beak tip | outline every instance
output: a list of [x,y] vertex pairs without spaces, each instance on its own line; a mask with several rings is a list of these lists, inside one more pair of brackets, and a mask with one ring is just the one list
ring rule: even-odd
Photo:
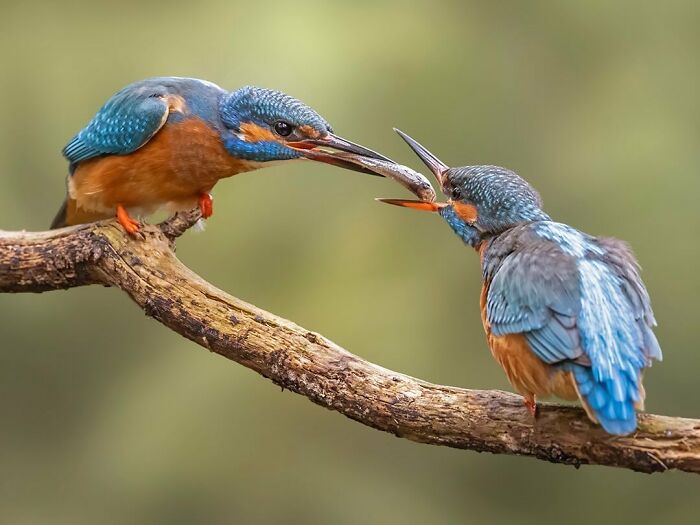
[[432,153],[420,143],[408,135],[397,128],[393,128],[421,160],[431,171],[439,182],[441,187],[443,183],[443,174],[450,168],[441,161]]
[[393,130],[405,141],[410,144],[410,141],[408,135],[404,132],[398,128],[394,127]]

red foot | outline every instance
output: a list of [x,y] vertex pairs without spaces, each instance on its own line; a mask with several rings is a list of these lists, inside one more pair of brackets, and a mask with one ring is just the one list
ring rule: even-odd
[[140,223],[136,220],[130,217],[127,211],[122,205],[118,205],[116,209],[116,213],[118,221],[121,224],[125,231],[131,235],[134,235],[139,232],[140,227]]
[[213,199],[210,193],[201,193],[198,200],[202,218],[207,219],[213,215]]
[[524,403],[526,407],[532,416],[533,418],[537,416],[537,404],[534,396],[530,397],[525,397],[524,399]]

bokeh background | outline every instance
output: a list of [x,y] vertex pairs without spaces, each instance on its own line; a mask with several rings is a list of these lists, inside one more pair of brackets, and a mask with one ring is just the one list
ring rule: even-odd
[[[646,374],[649,411],[700,418],[698,330],[700,195],[700,7],[696,1],[486,2],[314,1],[18,2],[3,0],[0,15],[0,229],[45,229],[63,197],[66,167],[59,150],[113,92],[133,80],[156,75],[196,76],[232,88],[250,83],[284,90],[311,104],[343,134],[418,168],[417,161],[390,128],[407,130],[450,164],[496,163],[515,169],[539,189],[552,216],[589,232],[628,239],[638,254],[653,300],[666,361]],[[279,388],[250,371],[201,349],[147,318],[116,290],[95,287],[36,295],[0,296],[0,521],[4,524],[238,523],[333,524],[378,523],[608,523],[689,523],[700,507],[698,479],[677,473],[649,476],[602,467],[571,468],[523,458],[486,455],[414,444],[364,427]],[[178,256],[203,277],[235,295],[321,333],[372,362],[434,382],[477,388],[510,388],[486,347],[478,314],[479,262],[437,218],[379,205],[372,197],[408,195],[392,182],[310,163],[276,167],[222,182],[215,190],[216,214],[204,234],[189,234],[178,243]]]

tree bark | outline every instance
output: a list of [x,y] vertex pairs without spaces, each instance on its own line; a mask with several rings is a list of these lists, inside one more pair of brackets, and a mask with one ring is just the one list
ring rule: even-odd
[[518,396],[500,391],[479,391],[432,384],[365,362],[324,337],[231,296],[199,278],[174,256],[174,240],[200,217],[195,211],[177,215],[158,226],[145,226],[137,239],[127,236],[116,222],[110,221],[46,232],[0,232],[0,292],[41,292],[93,284],[114,286],[123,289],[145,313],[183,336],[216,353],[258,372],[279,385],[363,424],[417,442],[492,453],[525,455],[556,463],[573,465],[592,464],[614,466],[650,473],[676,469],[700,474],[700,420],[640,414],[638,431],[630,437],[613,437],[589,422],[581,408],[542,404],[534,421]]

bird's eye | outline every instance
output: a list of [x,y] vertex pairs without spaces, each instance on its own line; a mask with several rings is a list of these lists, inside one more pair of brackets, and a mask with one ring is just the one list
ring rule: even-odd
[[289,136],[293,130],[293,126],[287,122],[283,121],[278,121],[274,123],[274,129],[277,134],[284,137]]
[[452,190],[452,199],[455,200],[460,200],[462,197],[462,192],[460,188],[458,187],[454,187]]

